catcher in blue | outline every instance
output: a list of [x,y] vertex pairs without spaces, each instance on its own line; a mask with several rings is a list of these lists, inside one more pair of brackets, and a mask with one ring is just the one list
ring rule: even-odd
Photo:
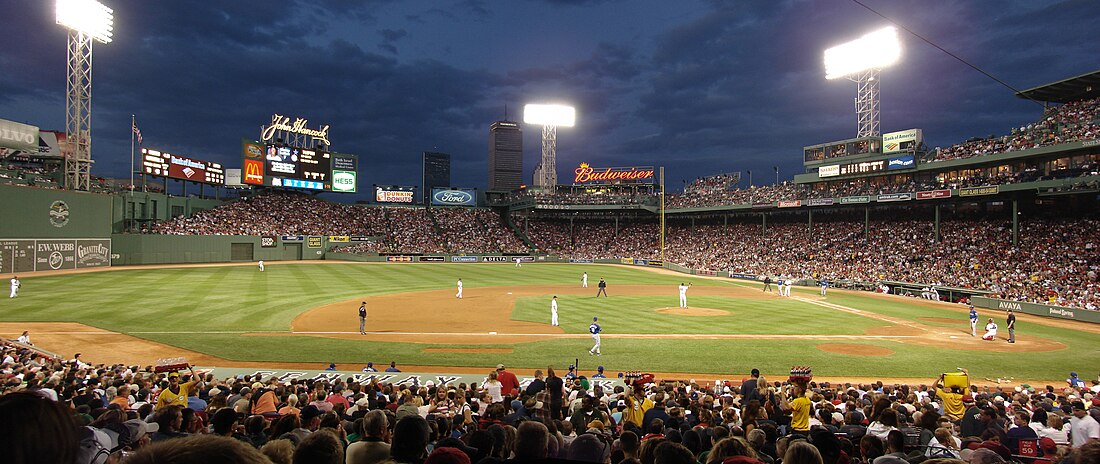
[[589,354],[599,356],[601,355],[600,348],[601,343],[600,340],[600,333],[602,329],[598,323],[598,318],[593,316],[593,322],[589,327],[589,331],[592,335],[594,342],[594,346],[590,349]]

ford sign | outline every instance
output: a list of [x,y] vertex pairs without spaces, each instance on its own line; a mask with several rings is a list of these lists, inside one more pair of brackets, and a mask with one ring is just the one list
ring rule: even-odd
[[475,206],[475,198],[472,191],[460,190],[438,189],[433,189],[432,200],[432,205],[463,206]]

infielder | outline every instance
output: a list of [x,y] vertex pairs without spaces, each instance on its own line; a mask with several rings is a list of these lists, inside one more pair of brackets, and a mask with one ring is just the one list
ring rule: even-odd
[[463,284],[461,279],[458,279],[457,284],[457,289],[456,298],[461,299],[462,299],[463,291]]
[[559,326],[558,317],[558,308],[557,297],[553,296],[551,303],[551,322],[552,326]]
[[820,282],[820,288],[821,288],[820,292],[821,296],[826,296],[827,292],[827,289],[829,285],[828,281],[826,279],[822,279]]
[[972,336],[976,337],[976,328],[978,321],[978,314],[974,306],[970,304],[969,318],[972,334]]
[[17,276],[13,276],[13,277],[10,281],[11,289],[9,298],[16,298],[20,287],[21,283]]
[[678,288],[679,292],[679,299],[681,308],[687,308],[687,299],[686,294],[688,289],[691,285],[690,283],[686,285],[682,282]]
[[582,288],[588,288],[588,277],[586,272],[585,272],[581,274],[583,275],[581,280],[582,284]]
[[360,334],[365,334],[365,324],[367,315],[366,304],[364,300],[358,310],[359,320],[359,330]]
[[258,267],[260,272],[264,272],[264,262],[263,260],[259,260],[258,263]]
[[598,321],[598,317],[593,317],[593,323],[590,325],[589,330],[592,335],[594,342],[594,346],[590,349],[589,354],[599,356],[601,355],[600,348],[601,343],[600,340],[600,336],[601,328],[597,321]]
[[782,276],[777,276],[776,281],[776,287],[778,291],[779,296],[783,296],[785,281]]
[[794,279],[788,276],[784,281],[784,286],[780,287],[780,292],[782,296],[790,297]]
[[515,257],[515,267],[517,267],[517,268],[521,267],[521,258],[517,257],[516,259]]

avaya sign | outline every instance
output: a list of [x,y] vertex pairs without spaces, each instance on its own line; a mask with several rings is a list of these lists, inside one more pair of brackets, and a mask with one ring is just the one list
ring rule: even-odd
[[654,182],[654,168],[651,166],[639,167],[622,167],[600,168],[593,168],[586,163],[582,163],[575,171],[574,184],[595,183],[624,183]]

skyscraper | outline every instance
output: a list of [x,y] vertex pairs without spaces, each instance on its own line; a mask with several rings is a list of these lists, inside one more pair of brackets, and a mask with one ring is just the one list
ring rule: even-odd
[[423,158],[422,197],[425,204],[429,203],[432,193],[432,189],[438,187],[445,188],[449,188],[451,184],[450,177],[450,155],[445,153],[424,151]]
[[489,136],[488,190],[507,191],[518,189],[522,184],[522,165],[523,149],[522,130],[516,122],[508,121],[498,121],[491,124]]

